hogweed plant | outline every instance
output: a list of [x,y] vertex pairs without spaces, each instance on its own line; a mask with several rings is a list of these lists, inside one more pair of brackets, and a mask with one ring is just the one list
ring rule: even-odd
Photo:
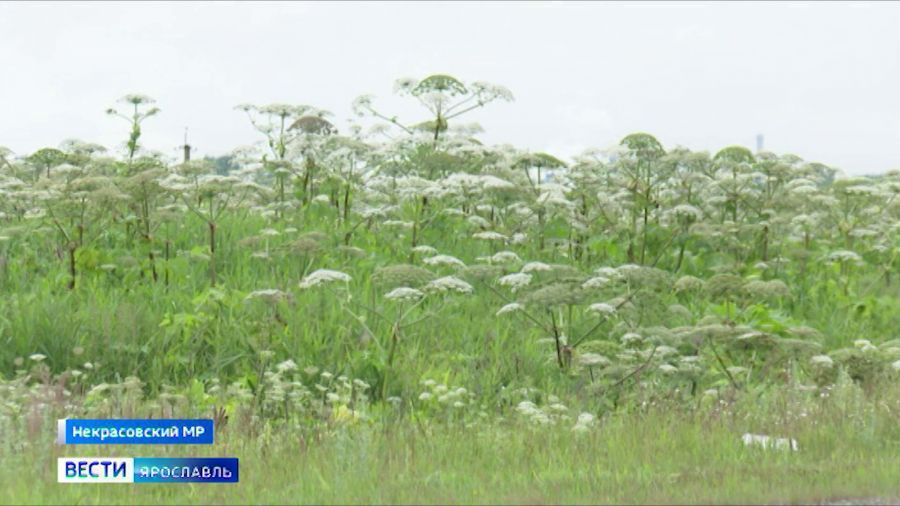
[[128,198],[116,186],[114,180],[108,177],[91,174],[91,168],[81,169],[70,165],[66,170],[58,171],[52,177],[44,179],[36,186],[37,198],[41,204],[42,215],[58,232],[63,244],[69,270],[68,289],[74,289],[76,285],[78,257],[91,242],[104,232],[103,222],[109,220],[111,209]]
[[109,108],[105,111],[108,115],[117,117],[128,122],[131,128],[126,146],[127,162],[130,165],[141,146],[139,141],[142,134],[141,125],[147,119],[159,113],[160,109],[154,106],[155,100],[148,96],[139,94],[130,94],[121,98],[119,102],[128,106],[130,110],[123,113],[114,108]]
[[208,231],[209,275],[211,286],[215,286],[217,281],[216,253],[217,249],[216,235],[219,221],[226,213],[270,192],[269,189],[251,181],[234,176],[222,176],[214,174],[204,174],[191,179],[173,172],[159,183],[166,190],[180,197],[184,205],[193,213],[206,223]]
[[325,119],[330,113],[305,105],[273,104],[262,106],[243,104],[236,108],[245,112],[254,128],[266,137],[266,148],[260,160],[265,171],[273,176],[278,203],[276,214],[279,218],[283,218],[285,210],[291,205],[287,192],[289,183],[293,183],[293,178],[302,177],[301,187],[303,203],[308,204],[312,197],[314,175],[317,163],[318,140],[336,132],[332,124]]
[[397,79],[394,88],[397,94],[414,98],[431,114],[432,118],[416,125],[407,125],[400,122],[396,116],[388,116],[374,109],[371,96],[358,97],[354,103],[354,110],[361,116],[369,115],[387,122],[410,134],[417,129],[429,132],[436,147],[440,135],[448,130],[449,121],[497,100],[512,101],[514,97],[510,91],[500,86],[483,82],[474,82],[467,85],[451,75],[435,74],[420,80],[412,78]]

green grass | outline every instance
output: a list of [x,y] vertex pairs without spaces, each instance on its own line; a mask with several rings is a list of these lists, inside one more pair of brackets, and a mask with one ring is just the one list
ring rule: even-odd
[[[514,417],[468,425],[388,418],[312,431],[281,426],[229,424],[217,433],[217,443],[211,447],[94,446],[62,447],[53,445],[49,420],[25,449],[13,450],[15,438],[6,437],[0,484],[5,503],[83,504],[338,503],[525,503],[700,504],[816,503],[846,499],[900,499],[900,386],[866,394],[853,385],[845,385],[826,398],[801,397],[745,397],[734,402],[687,410],[664,406],[606,416],[590,431],[575,434],[565,423],[545,428],[529,425]],[[55,474],[57,456],[234,456],[241,459],[239,484],[57,484]],[[787,452],[745,447],[739,437],[748,432],[794,437],[799,443],[799,451]]]

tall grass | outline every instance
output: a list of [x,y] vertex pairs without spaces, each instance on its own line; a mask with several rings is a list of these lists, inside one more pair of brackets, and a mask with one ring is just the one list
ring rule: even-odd
[[[848,383],[827,399],[799,393],[751,398],[691,411],[668,405],[605,416],[592,431],[577,433],[566,427],[534,427],[513,416],[470,425],[427,422],[423,425],[406,418],[335,426],[321,433],[283,427],[253,428],[235,420],[217,432],[214,447],[57,447],[48,432],[41,432],[23,451],[3,451],[4,470],[0,477],[6,503],[129,504],[163,503],[198,504],[227,503],[299,504],[422,503],[434,504],[543,503],[666,504],[809,504],[851,499],[867,503],[900,499],[900,467],[896,466],[900,437],[900,390],[896,387],[868,395]],[[241,464],[241,483],[234,485],[62,485],[54,483],[55,459],[64,455],[96,455],[116,456],[237,456]],[[741,433],[771,431],[797,438],[799,452],[763,450],[742,445]]]

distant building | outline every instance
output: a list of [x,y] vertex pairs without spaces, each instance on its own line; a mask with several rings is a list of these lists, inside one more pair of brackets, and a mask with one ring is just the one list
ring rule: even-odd
[[758,134],[756,137],[756,152],[758,153],[763,151],[764,147],[764,138],[763,134]]

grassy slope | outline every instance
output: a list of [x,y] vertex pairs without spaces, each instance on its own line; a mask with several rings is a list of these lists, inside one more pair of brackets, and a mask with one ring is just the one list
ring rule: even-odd
[[[214,447],[194,448],[113,447],[59,448],[46,437],[24,451],[4,454],[0,483],[6,503],[594,503],[812,503],[850,498],[900,498],[900,423],[900,388],[865,396],[854,388],[831,399],[798,403],[802,413],[778,400],[748,400],[728,408],[685,412],[666,408],[605,417],[597,429],[578,435],[564,426],[545,430],[526,427],[510,421],[466,429],[445,425],[418,427],[410,422],[365,424],[337,430],[314,439],[286,429],[254,436],[225,429]],[[61,455],[96,455],[114,456],[238,456],[241,460],[241,483],[234,485],[60,485],[55,483],[55,458]],[[743,447],[739,436],[745,431],[766,431],[773,434],[787,433],[799,440],[799,452],[767,451]]]

